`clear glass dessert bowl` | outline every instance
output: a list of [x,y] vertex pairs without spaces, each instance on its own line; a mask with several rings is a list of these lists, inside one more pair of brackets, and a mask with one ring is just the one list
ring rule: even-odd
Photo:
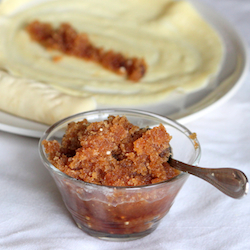
[[173,203],[176,196],[190,174],[182,172],[178,175],[168,180],[153,184],[141,186],[125,186],[127,187],[107,186],[99,185],[78,180],[67,175],[56,168],[50,162],[42,144],[42,140],[56,140],[60,142],[69,123],[80,121],[86,119],[90,122],[102,121],[106,119],[111,115],[116,116],[126,116],[129,122],[142,128],[147,127],[152,128],[162,123],[167,131],[172,137],[170,144],[172,149],[173,157],[178,160],[188,164],[197,165],[200,158],[200,145],[196,137],[185,127],[175,121],[162,116],[144,111],[119,109],[109,109],[105,110],[98,110],[76,114],[60,121],[48,128],[41,138],[39,144],[39,151],[42,162],[48,170],[54,179],[64,201],[65,205],[71,214],[78,227],[91,236],[103,239],[120,241],[137,239],[146,236],[156,229],[162,218],[167,214]]

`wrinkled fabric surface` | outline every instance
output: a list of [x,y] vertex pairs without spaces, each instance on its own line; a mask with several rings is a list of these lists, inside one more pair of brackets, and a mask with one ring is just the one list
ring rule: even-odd
[[[139,240],[128,242],[107,242],[90,237],[77,228],[63,203],[59,192],[52,178],[41,162],[37,151],[38,139],[30,138],[0,131],[0,217],[0,249],[22,250],[47,249],[59,250],[63,249],[72,250],[84,249],[91,250],[112,250],[135,249],[139,250],[182,249],[234,250],[241,249],[250,249],[250,195],[238,200],[230,198],[223,194],[212,186],[200,179],[190,176],[177,198],[172,208],[155,231],[150,235]],[[248,75],[241,87],[227,102],[196,120],[185,124],[192,132],[196,132],[202,147],[202,157],[199,166],[208,167],[232,167],[242,169],[250,179],[250,84],[250,76]],[[250,34],[249,30],[250,16],[250,1],[242,0],[203,0],[226,17],[245,39],[250,46]]]

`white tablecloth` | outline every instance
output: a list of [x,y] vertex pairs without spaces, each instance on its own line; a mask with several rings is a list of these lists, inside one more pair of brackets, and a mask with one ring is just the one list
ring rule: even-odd
[[[170,212],[163,220],[158,229],[148,236],[139,240],[128,242],[108,242],[96,239],[87,235],[77,228],[65,207],[55,184],[51,177],[40,161],[37,148],[38,139],[30,138],[0,131],[0,249],[33,249],[75,249],[101,250],[144,249],[156,250],[165,249],[223,249],[227,250],[250,249],[250,194],[239,201],[228,197],[207,183],[191,175],[179,194]],[[206,167],[235,167],[244,171],[249,178],[250,176],[250,78],[248,75],[243,84],[235,95],[228,101],[216,109],[195,121],[185,124],[191,131],[196,132],[202,147],[202,157],[199,165]],[[245,39],[250,45],[250,0],[203,0],[228,19]]]

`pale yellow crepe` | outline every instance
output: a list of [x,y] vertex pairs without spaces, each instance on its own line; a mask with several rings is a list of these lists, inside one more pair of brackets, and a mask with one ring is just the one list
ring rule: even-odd
[[0,102],[0,107],[4,107],[3,109],[8,112],[14,114],[21,116],[21,117],[48,124],[52,124],[64,118],[73,114],[86,111],[95,108],[95,103],[92,97],[86,98],[76,97],[65,94],[45,84],[25,79],[16,79],[16,77],[11,76],[5,72],[1,72],[0,77],[0,91],[1,95]]
[[[117,105],[137,105],[154,103],[165,99],[172,91],[177,89],[184,92],[190,92],[206,86],[207,82],[218,72],[222,60],[223,48],[220,38],[217,34],[200,16],[190,3],[183,1],[159,0],[94,0],[90,1],[84,0],[52,0],[48,1],[16,0],[5,0],[0,6],[0,68],[7,71],[10,75],[15,76],[15,81],[30,79],[52,86],[59,91],[69,95],[82,97],[84,102],[85,98],[94,97],[98,104]],[[148,66],[148,70],[145,76],[137,83],[129,81],[124,77],[113,73],[92,62],[64,55],[62,60],[55,62],[52,57],[62,54],[57,51],[48,51],[37,43],[31,40],[24,28],[29,23],[35,20],[51,23],[54,27],[58,27],[62,22],[67,22],[79,32],[88,34],[90,41],[97,46],[123,54],[128,57],[144,58]],[[90,104],[90,99],[85,103],[86,110],[94,107],[94,101]],[[0,109],[6,110],[4,104]],[[17,111],[15,115],[20,115]]]

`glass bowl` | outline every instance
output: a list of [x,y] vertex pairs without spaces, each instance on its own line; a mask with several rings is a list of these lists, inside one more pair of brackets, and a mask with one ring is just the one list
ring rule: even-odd
[[102,121],[108,118],[109,115],[118,116],[126,116],[130,122],[142,128],[147,126],[151,128],[160,124],[164,125],[167,131],[172,137],[170,144],[172,149],[173,157],[178,160],[190,164],[197,165],[200,158],[200,146],[198,141],[189,130],[175,121],[168,118],[144,111],[119,109],[108,109],[80,113],[64,119],[51,126],[42,136],[39,143],[39,151],[42,162],[49,171],[56,183],[65,204],[79,228],[88,234],[102,239],[119,241],[132,240],[146,236],[156,229],[162,218],[167,214],[173,203],[176,196],[189,175],[183,172],[171,179],[160,183],[134,187],[123,187],[105,186],[89,183],[75,179],[67,175],[60,171],[49,162],[42,143],[43,140],[58,140],[60,143],[68,123],[80,121],[86,118],[90,122]]

